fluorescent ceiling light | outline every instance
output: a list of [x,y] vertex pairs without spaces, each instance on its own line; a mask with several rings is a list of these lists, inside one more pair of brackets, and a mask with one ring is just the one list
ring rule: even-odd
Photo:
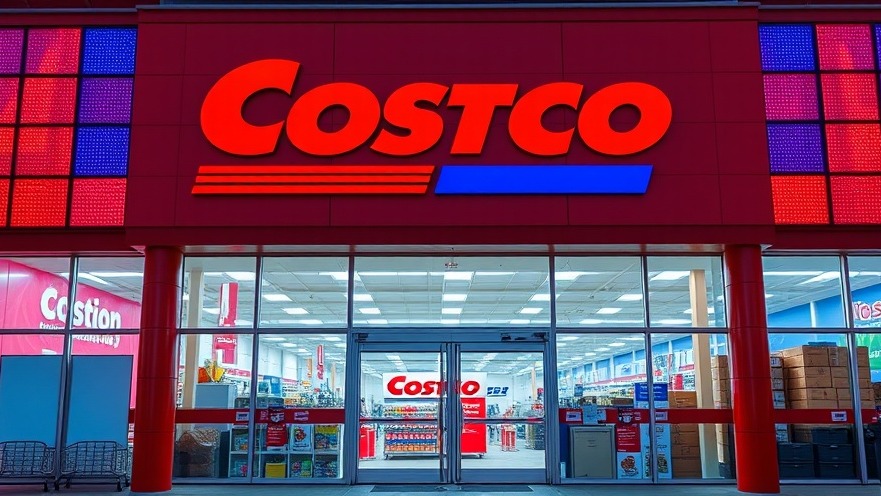
[[595,275],[599,273],[595,272],[569,271],[561,271],[559,272],[555,272],[555,280],[560,281],[574,281],[579,277],[583,275]]
[[457,315],[461,314],[463,310],[462,308],[443,308],[442,310],[442,314]]
[[272,342],[281,342],[286,341],[286,338],[282,337],[273,337],[269,336],[271,337],[263,337],[262,339],[263,341]]
[[330,342],[337,342],[341,341],[341,338],[337,336],[326,336],[321,338],[324,340]]
[[364,293],[360,293],[358,294],[354,294],[353,296],[353,300],[357,302],[372,302],[374,301],[372,295]]
[[837,279],[839,278],[839,272],[835,271],[829,271],[818,275],[800,283],[798,285],[820,282],[825,282]]
[[543,308],[527,307],[526,308],[522,308],[519,312],[519,313],[524,314],[537,314],[541,312]]
[[608,344],[611,347],[621,347],[626,346],[626,343],[620,342],[613,342]]
[[595,348],[596,351],[601,352],[605,352],[610,351],[610,348],[606,347],[598,347],[600,348]]
[[140,272],[100,272],[92,271],[91,275],[98,277],[104,278],[123,277],[141,277],[144,275]]
[[373,315],[377,315],[381,314],[381,313],[380,309],[376,308],[360,308],[359,311],[360,313],[365,314]]
[[203,308],[202,311],[209,314],[215,315],[219,315],[221,309],[217,308]]
[[453,302],[462,302],[466,301],[468,294],[455,294],[449,293],[451,294],[443,294],[442,301]]
[[233,322],[235,326],[245,326],[249,327],[253,326],[253,322],[248,320],[243,320],[237,319]]
[[238,281],[255,281],[256,277],[255,273],[251,272],[224,272],[227,276]]
[[288,348],[294,347],[297,346],[293,343],[285,342],[286,343],[282,343],[280,346]]
[[333,346],[341,348],[346,348],[346,344],[344,343],[334,343]]
[[[715,308],[713,307],[709,307],[707,308],[708,314],[714,314],[715,312]],[[691,315],[693,312],[691,308],[687,308],[683,313]]]
[[461,322],[460,321],[459,319],[441,319],[441,324],[444,325],[457,325]]
[[277,302],[285,302],[292,301],[290,297],[284,294],[274,293],[263,294],[263,298],[268,301]]
[[785,277],[808,276],[814,276],[819,275],[823,273],[822,271],[767,271],[763,272],[763,276],[778,276]]
[[663,271],[650,278],[651,281],[673,281],[681,279],[690,275],[690,271]]
[[561,341],[575,341],[579,339],[579,337],[577,336],[563,336],[558,339]]
[[223,275],[225,273],[221,272],[204,272],[203,275],[207,277],[219,277]]
[[320,272],[317,274],[325,276],[329,276],[338,281],[348,281],[348,272]]
[[765,296],[766,299],[774,297],[776,295],[766,293]]
[[80,279],[84,279],[99,283],[100,284],[107,285],[111,284],[106,281],[89,273],[82,273],[78,275]]
[[321,320],[315,319],[305,319],[301,320],[298,320],[297,323],[304,325],[320,325],[323,323]]
[[645,340],[644,339],[643,337],[629,336],[631,337],[625,337],[621,338],[622,340],[627,341],[637,341],[641,342]]
[[290,315],[304,315],[310,313],[304,308],[298,307],[294,307],[292,308],[283,308],[282,310],[286,313]]
[[300,348],[296,351],[299,353],[310,353],[310,351],[304,348]]
[[515,274],[514,272],[498,271],[478,271],[474,274],[477,276],[511,276]]
[[683,325],[690,324],[693,322],[689,319],[661,319],[656,322],[662,325]]
[[615,301],[625,301],[629,302],[636,301],[641,301],[643,298],[643,294],[634,293],[632,294],[624,294],[618,297]]
[[[851,276],[881,276],[881,272],[875,271],[855,271],[850,273]],[[93,274],[98,274],[93,272]]]
[[367,323],[371,325],[387,325],[389,320],[385,319],[369,319],[368,318]]
[[536,294],[531,297],[529,301],[550,301],[550,294],[546,293],[539,293],[541,294]]
[[592,352],[588,352],[584,353],[584,356],[589,357],[598,355],[596,353]]
[[611,307],[603,307],[605,308],[601,308],[596,312],[597,314],[608,315],[619,313],[622,309],[621,308]]
[[558,342],[556,346],[559,348],[565,347],[568,346],[568,343]]
[[595,319],[590,318],[586,319],[582,319],[579,324],[586,325],[596,325],[601,324],[605,321],[599,319]]
[[445,280],[460,281],[470,281],[475,273],[468,271],[461,271],[463,272],[455,271],[443,272]]
[[401,361],[401,359],[399,355],[389,354],[387,354],[386,357],[388,360],[393,361]]
[[510,324],[519,325],[529,324],[531,320],[527,319],[511,319],[509,322]]

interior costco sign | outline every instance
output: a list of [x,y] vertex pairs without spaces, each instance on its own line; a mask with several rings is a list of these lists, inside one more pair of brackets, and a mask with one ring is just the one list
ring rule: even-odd
[[[400,86],[382,104],[370,88],[351,82],[332,82],[316,86],[296,97],[283,120],[261,125],[248,122],[242,114],[246,101],[265,91],[279,91],[291,97],[301,64],[292,60],[270,59],[248,63],[222,76],[209,91],[202,104],[200,119],[203,134],[213,146],[233,156],[255,157],[273,154],[283,140],[304,154],[317,157],[337,157],[366,146],[383,159],[382,163],[362,165],[200,165],[193,194],[232,194],[425,193],[436,164],[390,163],[387,158],[417,157],[438,144],[446,131],[454,132],[449,156],[481,156],[496,109],[511,108],[506,128],[514,146],[533,156],[554,157],[567,155],[576,134],[583,145],[603,155],[618,157],[637,154],[655,145],[667,131],[672,120],[672,106],[664,91],[644,82],[622,82],[603,87],[582,101],[583,85],[575,82],[552,82],[521,92],[518,83],[459,83],[448,85],[420,81]],[[651,173],[651,165],[455,165],[443,165],[435,189],[435,194],[540,193],[644,193]],[[546,112],[560,106],[578,111],[574,127],[560,131],[548,130],[541,121]],[[609,124],[612,113],[622,106],[634,106],[641,118],[630,130],[617,131]],[[322,130],[318,120],[327,110],[339,107],[347,109],[348,121],[337,130]],[[447,130],[440,111],[443,107],[460,109],[461,114],[455,130]],[[352,188],[360,184],[374,187]]]

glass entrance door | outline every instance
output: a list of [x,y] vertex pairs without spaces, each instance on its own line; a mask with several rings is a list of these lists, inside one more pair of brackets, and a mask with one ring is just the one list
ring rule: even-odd
[[548,479],[545,439],[546,426],[545,403],[545,343],[447,343],[360,343],[360,393],[359,448],[356,481],[364,483],[389,483],[412,482],[431,483],[498,482],[546,483]]

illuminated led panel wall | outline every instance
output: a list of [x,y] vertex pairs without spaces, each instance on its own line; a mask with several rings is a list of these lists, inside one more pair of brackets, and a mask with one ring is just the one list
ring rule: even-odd
[[91,227],[122,226],[127,175],[136,39],[136,29],[129,27],[67,27],[63,28],[0,28],[0,221],[3,227]]
[[859,24],[770,24],[760,26],[760,37],[775,217],[777,224],[881,224],[881,120],[879,116],[879,68],[881,25]]

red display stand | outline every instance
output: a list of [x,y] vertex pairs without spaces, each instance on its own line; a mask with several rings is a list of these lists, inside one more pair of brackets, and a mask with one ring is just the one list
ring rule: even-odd
[[501,425],[501,451],[517,451],[516,446],[516,428],[512,425]]
[[362,425],[360,428],[359,443],[359,459],[365,460],[366,459],[374,459],[376,456],[376,430],[374,427]]
[[[461,438],[461,451],[463,455],[477,455],[481,457],[487,452],[487,429],[485,424],[464,423]],[[463,414],[464,418],[486,419],[486,398],[463,398],[462,401]]]

